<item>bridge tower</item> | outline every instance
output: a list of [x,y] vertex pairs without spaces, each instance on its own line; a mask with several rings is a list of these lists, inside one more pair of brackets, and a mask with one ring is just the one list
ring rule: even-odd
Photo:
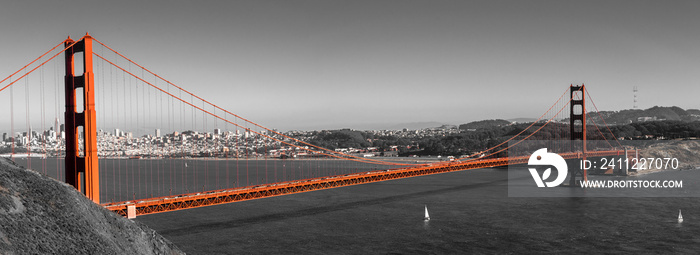
[[[572,151],[576,151],[580,150],[582,154],[582,160],[586,160],[586,118],[585,95],[586,93],[584,84],[577,86],[570,84],[570,91],[571,100],[570,107],[570,138]],[[576,185],[576,180],[580,176],[583,181],[587,181],[587,170],[579,167],[570,167],[569,171],[570,179],[570,185],[572,186]],[[581,144],[574,141],[581,140]],[[575,166],[580,166],[580,164],[571,164]]]
[[[68,48],[65,52],[65,100],[66,104],[65,119],[66,142],[65,175],[66,182],[74,187],[96,203],[100,204],[99,191],[99,175],[97,151],[96,122],[96,116],[94,96],[94,86],[92,38],[88,33],[84,37],[69,48],[75,41],[69,37],[64,43],[64,47]],[[82,61],[83,73],[79,76],[75,76],[74,55],[82,51]],[[82,102],[77,102],[76,93],[81,93]],[[80,137],[81,133],[83,135],[82,144]],[[82,107],[76,109],[77,105]]]

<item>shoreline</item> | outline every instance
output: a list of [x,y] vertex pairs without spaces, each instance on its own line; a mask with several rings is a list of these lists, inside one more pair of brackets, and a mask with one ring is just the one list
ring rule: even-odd
[[[289,161],[308,160],[345,160],[342,159],[326,157],[320,158],[286,158],[284,159],[273,157],[274,158],[266,157],[234,158],[234,157],[229,158],[211,157],[179,157],[175,158],[161,157],[143,157],[139,158],[121,157],[99,157],[99,159],[105,159],[144,160],[166,160],[170,159],[183,160],[219,160],[223,161],[230,160],[255,160],[259,161],[266,160]],[[398,161],[403,162],[412,161],[416,163],[424,163],[447,162],[436,158],[420,158],[398,157],[371,157],[370,159],[380,160],[381,161],[394,162]],[[50,156],[46,157],[32,156],[28,158],[56,159],[61,159],[65,157],[54,157]],[[13,156],[13,158],[27,158],[26,156]],[[0,155],[0,156],[5,157],[4,155]],[[8,159],[10,156],[7,156]]]
[[662,170],[664,169],[653,169],[645,170],[634,172],[629,172],[631,173],[627,175],[630,176],[642,176],[650,174],[665,172],[676,171],[693,171],[700,170],[700,166],[691,166],[691,168],[668,169]]

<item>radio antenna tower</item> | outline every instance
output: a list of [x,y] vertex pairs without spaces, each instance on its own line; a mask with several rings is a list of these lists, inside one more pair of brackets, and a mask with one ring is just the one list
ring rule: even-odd
[[633,109],[637,109],[637,103],[638,101],[637,96],[638,88],[639,87],[635,86],[633,88],[633,99],[634,97],[633,104]]

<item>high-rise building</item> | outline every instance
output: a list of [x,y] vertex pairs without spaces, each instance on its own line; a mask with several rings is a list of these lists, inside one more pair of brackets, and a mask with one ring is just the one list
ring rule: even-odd
[[115,130],[114,134],[116,137],[120,137],[121,135],[121,133],[119,129],[117,128],[115,128]]
[[217,128],[215,129],[214,130],[214,135],[221,135],[221,129]]
[[155,129],[155,137],[157,138],[161,136],[161,130],[159,129]]
[[61,128],[60,121],[58,117],[55,120],[54,130],[55,132],[59,132],[62,131],[58,128]]

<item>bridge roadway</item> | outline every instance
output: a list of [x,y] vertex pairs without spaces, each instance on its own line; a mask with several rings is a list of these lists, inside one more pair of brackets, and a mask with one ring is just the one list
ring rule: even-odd
[[[494,167],[512,164],[526,164],[530,156],[520,156],[518,157],[485,159],[462,162],[443,162],[431,164],[426,166],[401,168],[316,178],[277,183],[266,184],[232,189],[226,189],[153,198],[104,204],[104,207],[123,216],[127,217],[129,207],[132,207],[132,215],[134,216],[186,209],[270,197],[332,188],[411,177],[449,172]],[[624,156],[624,151],[617,150],[609,151],[587,151],[586,157]],[[565,159],[583,158],[583,154],[579,151],[569,153],[558,153]]]

